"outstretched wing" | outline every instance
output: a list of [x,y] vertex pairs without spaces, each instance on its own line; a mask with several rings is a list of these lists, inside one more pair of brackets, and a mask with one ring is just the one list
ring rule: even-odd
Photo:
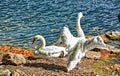
[[81,60],[82,56],[81,44],[79,43],[78,43],[73,47],[75,48],[71,49],[71,51],[68,57],[67,66],[67,70],[69,71],[73,69],[80,60]]

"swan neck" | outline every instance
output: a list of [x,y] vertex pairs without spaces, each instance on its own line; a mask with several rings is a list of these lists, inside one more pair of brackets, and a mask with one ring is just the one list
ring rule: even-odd
[[85,37],[85,36],[80,24],[81,16],[80,18],[78,15],[76,24],[76,28],[78,35],[78,37]]
[[80,17],[77,17],[77,26],[76,24],[77,28],[77,29],[81,29],[80,22]]
[[[77,24],[80,25],[80,17],[77,17]],[[79,25],[79,27],[80,27],[80,26]]]
[[46,43],[45,39],[41,36],[39,39],[41,42],[41,43],[38,47],[39,51],[40,50],[45,47]]

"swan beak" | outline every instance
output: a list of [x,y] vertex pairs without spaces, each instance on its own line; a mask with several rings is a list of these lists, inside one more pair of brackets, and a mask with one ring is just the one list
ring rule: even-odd
[[33,44],[36,40],[36,38],[33,38],[32,43]]

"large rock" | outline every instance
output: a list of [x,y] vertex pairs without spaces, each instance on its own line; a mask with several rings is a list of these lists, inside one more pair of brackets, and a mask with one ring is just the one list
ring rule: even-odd
[[98,47],[100,48],[95,48],[87,52],[85,56],[86,58],[95,59],[100,59],[102,57],[106,58],[110,56],[109,55],[110,51],[108,47],[104,48],[106,47]]
[[115,47],[114,45],[107,45],[107,48],[110,50],[107,50],[107,51],[115,53],[120,53],[120,49]]
[[10,53],[7,53],[3,54],[2,60],[2,64],[11,65],[16,65],[25,64],[26,62],[26,60],[22,54],[18,54]]
[[106,51],[88,51],[85,56],[86,58],[95,59],[106,58],[110,57],[110,53]]
[[120,31],[109,31],[111,32],[107,32],[106,35],[109,39],[116,40],[120,40]]

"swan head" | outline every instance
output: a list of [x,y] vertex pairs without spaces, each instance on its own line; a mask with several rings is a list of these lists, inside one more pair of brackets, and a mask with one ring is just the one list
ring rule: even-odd
[[43,36],[39,35],[38,35],[34,36],[34,37],[32,41],[32,45],[35,41],[40,40],[44,40]]
[[78,14],[78,18],[80,18],[84,17],[82,12],[79,12]]
[[103,40],[100,36],[96,36],[93,40],[93,42],[97,45],[99,45],[103,47],[106,47],[106,45]]

